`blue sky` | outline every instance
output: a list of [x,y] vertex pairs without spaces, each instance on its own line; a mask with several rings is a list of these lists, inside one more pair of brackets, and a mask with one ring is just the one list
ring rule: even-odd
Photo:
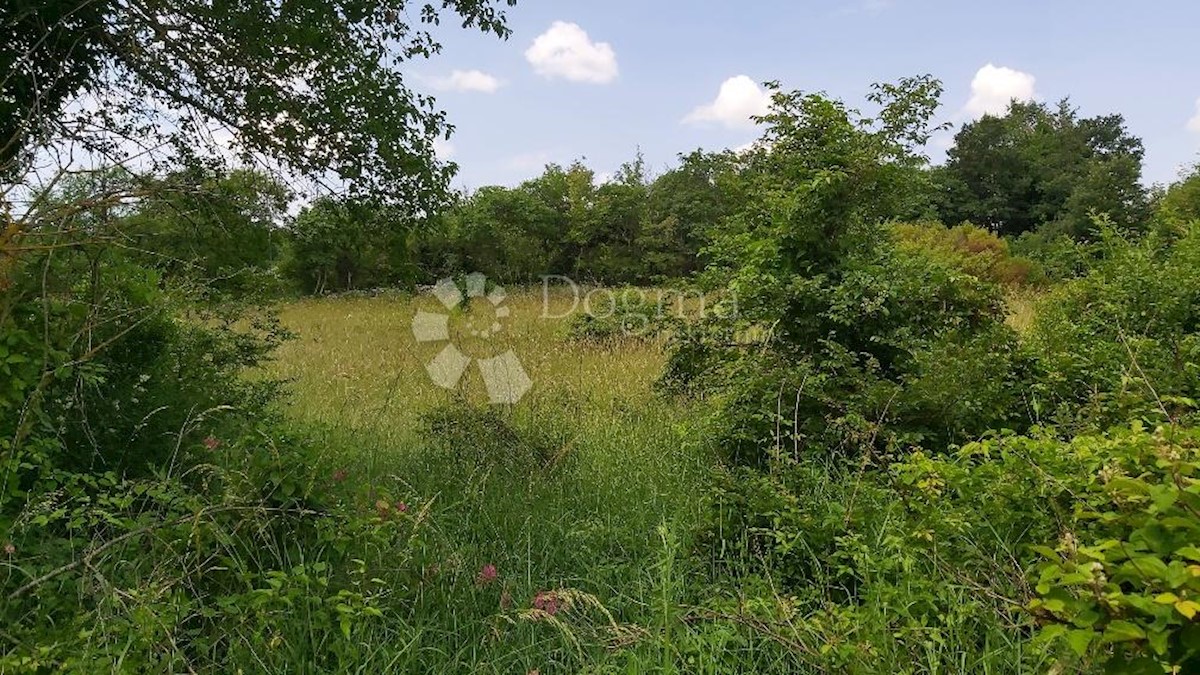
[[1011,0],[1005,3],[938,0],[847,0],[707,2],[678,0],[520,1],[509,13],[513,35],[507,42],[450,28],[439,31],[446,51],[428,62],[413,63],[410,72],[416,86],[434,93],[458,131],[442,152],[460,165],[458,187],[516,183],[538,173],[546,162],[566,163],[580,157],[600,173],[611,172],[641,150],[653,172],[668,168],[680,151],[739,147],[758,135],[742,118],[762,103],[753,83],[778,79],[786,88],[823,92],[861,106],[869,84],[927,72],[942,79],[946,87],[940,119],[960,124],[1014,96],[1054,102],[1068,95],[1084,116],[1121,112],[1147,146],[1146,183],[1166,182],[1200,157],[1200,60],[1196,31],[1200,23],[1200,3],[1178,0],[1139,3]]

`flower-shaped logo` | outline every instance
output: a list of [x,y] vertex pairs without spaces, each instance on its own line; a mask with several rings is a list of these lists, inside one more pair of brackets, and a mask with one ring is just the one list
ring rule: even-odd
[[[510,349],[499,355],[488,358],[474,358],[463,353],[451,339],[449,313],[417,311],[412,321],[412,332],[419,343],[448,342],[426,367],[432,381],[439,386],[448,389],[455,389],[473,360],[477,364],[491,403],[512,404],[520,400],[533,384],[515,353]],[[486,293],[486,276],[479,272],[466,276],[466,292],[465,296],[452,278],[443,279],[432,288],[432,293],[448,311],[476,298],[486,298],[494,310],[494,320],[481,326],[472,321],[466,327],[473,337],[487,340],[503,330],[503,324],[510,314],[508,307],[503,306],[506,296],[503,288],[495,287],[490,293]]]

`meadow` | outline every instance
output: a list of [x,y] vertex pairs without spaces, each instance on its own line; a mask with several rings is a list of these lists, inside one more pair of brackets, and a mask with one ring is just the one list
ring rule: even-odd
[[[520,183],[460,191],[433,144],[453,129],[433,100],[408,87],[402,61],[441,50],[429,28],[444,18],[507,37],[505,3],[470,0],[423,7],[352,1],[224,8],[184,3],[165,31],[157,15],[108,2],[19,13],[0,22],[31,41],[0,122],[0,337],[0,674],[60,672],[319,673],[1130,673],[1200,673],[1200,232],[1200,168],[1167,187],[1142,181],[1143,144],[1117,113],[1086,117],[1067,102],[1020,101],[959,125],[939,165],[926,151],[945,131],[941,79],[923,74],[873,84],[850,100],[765,81],[758,140],[739,149],[693,150],[659,173],[641,154],[621,165],[552,164]],[[163,151],[77,167],[74,147],[121,152],[133,137]],[[704,289],[681,300],[658,322],[655,289]],[[203,129],[213,121],[245,146],[235,159]],[[596,286],[522,286],[564,274]],[[113,104],[74,106],[77,94]]]
[[[410,326],[417,310],[438,311],[438,302],[427,295],[393,294],[374,297],[306,299],[283,306],[280,319],[297,336],[281,348],[269,374],[289,380],[286,413],[321,439],[326,460],[344,483],[372,486],[359,508],[374,508],[373,494],[401,495],[410,514],[423,510],[422,588],[413,605],[399,610],[410,640],[380,644],[373,662],[396,667],[504,672],[570,670],[600,665],[670,663],[677,658],[660,629],[679,603],[685,542],[702,514],[715,454],[704,442],[705,409],[701,403],[667,399],[653,389],[665,361],[661,340],[619,339],[598,343],[570,338],[567,318],[545,319],[542,289],[515,290],[503,304],[511,310],[505,328],[488,341],[470,338],[465,328],[476,315],[490,322],[492,309],[481,299],[453,312],[450,332],[464,353],[479,355],[513,349],[535,384],[517,405],[489,405],[478,373],[472,367],[454,392],[435,386],[424,368],[441,346],[417,343]],[[535,611],[539,592],[575,599],[573,610],[548,616]],[[573,300],[568,294],[550,296],[550,316],[566,315]]]

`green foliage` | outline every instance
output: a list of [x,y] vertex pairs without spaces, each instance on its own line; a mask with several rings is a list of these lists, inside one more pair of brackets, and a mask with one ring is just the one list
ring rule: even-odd
[[1103,213],[1117,226],[1126,230],[1143,227],[1148,204],[1140,180],[1144,150],[1140,140],[1130,135],[1120,114],[1081,119],[1065,99],[1054,109],[1042,103],[1013,102],[1004,116],[987,116],[963,126],[956,136],[945,166],[935,171],[934,181],[938,188],[938,214],[945,223],[971,222],[1013,237],[1049,225],[1073,238],[1084,239],[1094,236],[1093,217]]
[[574,312],[567,325],[567,337],[573,340],[596,343],[601,343],[631,339],[640,340],[654,338],[663,327],[666,317],[664,313],[672,308],[663,306],[663,295],[659,294],[658,303],[651,302],[647,292],[634,288],[623,288],[589,297],[589,311]]
[[286,188],[268,175],[243,168],[222,174],[201,169],[194,169],[165,177],[136,208],[113,227],[135,242],[131,248],[143,252],[143,263],[162,271],[166,277],[191,282],[208,295],[224,298],[243,298],[270,291],[277,284],[272,277],[283,241],[282,219],[290,196]]
[[1037,595],[1029,605],[1043,622],[1040,639],[1061,644],[1066,659],[1107,664],[1106,672],[1123,673],[1191,672],[1200,666],[1200,552],[1195,543],[1200,540],[1200,437],[1194,429],[1167,427],[1152,432],[1136,427],[1111,438],[1077,440],[1070,450],[1090,460],[1079,480],[1070,522],[1056,545],[1035,547],[1044,558],[1035,577]]
[[565,456],[566,442],[559,430],[537,426],[524,426],[496,414],[493,410],[460,402],[438,407],[423,417],[424,433],[431,450],[440,454],[466,474],[481,469],[496,469],[521,475],[527,475],[556,466]]
[[987,230],[968,224],[964,224],[950,228],[935,222],[914,223],[897,223],[891,226],[893,235],[902,249],[920,251],[946,264],[985,280],[1007,287],[1021,287],[1037,284],[1040,280],[1039,270],[1033,262],[1011,254],[1008,242]]
[[[433,143],[451,131],[430,97],[411,91],[400,72],[406,62],[438,53],[441,48],[432,31],[445,18],[502,38],[508,35],[502,8],[516,1],[454,0],[434,4],[395,0],[368,3],[362,0],[310,1],[266,6],[258,2],[211,3],[107,0],[83,5],[20,3],[6,8],[0,19],[5,34],[21,34],[21,41],[4,45],[0,65],[18,77],[4,79],[0,125],[4,153],[0,157],[0,172],[13,173],[16,156],[43,138],[36,134],[73,115],[87,121],[78,131],[103,150],[113,151],[116,138],[136,138],[147,147],[168,146],[184,157],[194,157],[200,137],[211,137],[210,123],[236,132],[238,150],[247,155],[268,157],[314,179],[336,174],[350,190],[422,211],[441,203],[452,168],[434,160]],[[103,102],[97,109],[78,113],[63,110],[68,96],[93,94]],[[86,130],[103,130],[107,137]]]
[[[1003,325],[998,288],[941,261],[921,247],[892,247],[885,221],[905,205],[903,195],[913,172],[924,161],[908,146],[925,136],[940,87],[925,77],[878,89],[879,121],[859,118],[841,104],[821,96],[776,92],[761,150],[749,160],[747,207],[724,223],[708,250],[718,266],[709,275],[737,300],[737,316],[717,316],[681,334],[665,379],[670,387],[720,392],[726,400],[728,447],[741,460],[760,461],[771,448],[800,452],[855,452],[902,443],[952,443],[1008,420],[1016,392],[1008,384],[1015,338]],[[941,348],[955,342],[962,346],[949,361],[940,359]],[[935,387],[953,383],[956,397],[933,394]],[[985,380],[969,380],[969,373],[988,373]]]
[[1044,299],[1028,339],[1029,350],[1038,363],[1039,375],[1030,392],[1035,413],[1043,419],[1074,429],[1103,428],[1137,418],[1155,422],[1181,418],[1192,410],[1200,393],[1200,330],[1197,316],[1200,294],[1200,229],[1189,225],[1180,234],[1164,238],[1154,234],[1139,242],[1129,242],[1110,232],[1103,242],[1103,256],[1086,276],[1062,285]]
[[283,272],[303,291],[316,294],[394,286],[407,287],[413,284],[417,276],[411,241],[412,222],[395,209],[359,202],[341,201],[326,198],[317,201],[303,210],[291,226],[287,256],[282,265]]
[[478,271],[504,283],[531,283],[547,275],[568,275],[578,280],[616,284],[649,283],[685,277],[699,271],[705,259],[701,251],[705,235],[715,229],[741,199],[738,158],[732,153],[709,154],[698,151],[681,157],[679,166],[651,179],[640,157],[622,166],[613,178],[597,185],[594,172],[578,162],[566,168],[549,164],[541,176],[526,181],[515,188],[485,187],[469,195],[431,221],[418,238],[419,256],[427,278]]
[[1200,221],[1200,165],[1196,165],[1190,173],[1177,182],[1169,186],[1157,201],[1155,217],[1160,224],[1169,228],[1173,228]]

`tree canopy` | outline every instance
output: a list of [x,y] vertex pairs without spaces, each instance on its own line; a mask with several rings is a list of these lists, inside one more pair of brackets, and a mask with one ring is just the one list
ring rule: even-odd
[[1082,118],[1066,99],[1053,108],[1041,102],[1012,102],[1005,116],[987,116],[963,126],[956,135],[945,166],[937,171],[941,217],[946,223],[972,222],[1006,235],[1018,235],[1051,223],[1064,234],[1082,237],[1092,232],[1092,214],[1106,213],[1116,225],[1131,227],[1146,216],[1146,195],[1140,184],[1144,148],[1141,140],[1129,134],[1121,114]]
[[122,144],[135,143],[134,155],[171,148],[175,157],[193,155],[205,140],[259,161],[275,162],[306,177],[340,180],[349,191],[408,205],[412,210],[429,209],[439,201],[453,167],[434,160],[433,143],[451,130],[432,98],[408,88],[399,67],[409,60],[440,52],[434,28],[450,16],[467,28],[508,36],[503,8],[516,0],[446,0],[438,4],[396,0],[220,0],[18,0],[0,8],[0,30],[12,37],[0,50],[0,171],[8,177],[23,169],[35,148],[58,136],[80,141],[113,164],[122,161]]

